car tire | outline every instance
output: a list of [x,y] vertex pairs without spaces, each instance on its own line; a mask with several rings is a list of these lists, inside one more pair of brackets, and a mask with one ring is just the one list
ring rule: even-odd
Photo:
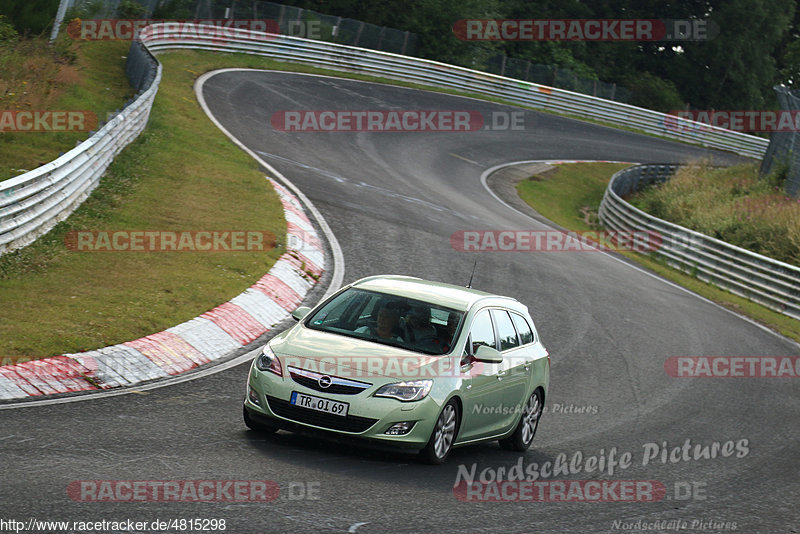
[[245,425],[250,429],[256,431],[264,433],[273,433],[280,429],[278,426],[268,425],[263,423],[257,422],[253,419],[245,407],[243,407],[243,417]]
[[536,389],[531,395],[526,403],[517,426],[513,434],[506,438],[499,440],[500,445],[505,449],[520,452],[528,450],[534,438],[542,414],[543,406],[543,395],[541,389]]
[[458,403],[452,398],[444,407],[439,415],[429,440],[425,447],[420,452],[421,458],[427,463],[434,465],[442,464],[447,458],[452,448],[459,427],[460,415]]

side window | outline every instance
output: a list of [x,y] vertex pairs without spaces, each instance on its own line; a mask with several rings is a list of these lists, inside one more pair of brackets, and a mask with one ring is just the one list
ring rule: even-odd
[[488,310],[482,310],[475,318],[472,324],[470,332],[472,351],[473,355],[480,345],[486,345],[496,349],[496,343],[493,326],[491,320]]
[[504,310],[492,310],[492,314],[496,324],[500,345],[500,350],[503,351],[519,346],[519,343],[514,325],[508,313]]
[[525,318],[515,313],[511,313],[511,316],[518,332],[522,345],[534,342],[534,336],[530,326]]

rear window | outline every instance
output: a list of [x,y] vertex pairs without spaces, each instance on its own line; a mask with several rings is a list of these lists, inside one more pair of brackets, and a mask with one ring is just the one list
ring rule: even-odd
[[519,336],[521,344],[526,344],[534,342],[534,336],[531,328],[526,319],[522,316],[518,314],[512,312],[511,317],[513,321]]

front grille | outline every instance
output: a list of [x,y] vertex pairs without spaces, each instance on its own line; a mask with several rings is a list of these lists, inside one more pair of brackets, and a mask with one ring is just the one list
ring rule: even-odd
[[348,386],[332,384],[327,388],[320,387],[318,380],[313,379],[295,374],[291,374],[292,379],[297,383],[314,390],[334,394],[357,394],[364,390],[361,388],[355,388]]
[[315,372],[289,366],[288,370],[291,377],[295,382],[308,388],[324,393],[335,394],[354,395],[360,393],[371,386],[371,384],[334,376],[329,376],[331,382],[328,387],[322,387],[319,383],[319,377],[328,376]]
[[349,415],[344,417],[299,407],[291,404],[287,401],[270,396],[266,396],[270,409],[277,415],[295,421],[329,429],[357,433],[365,431],[377,422],[377,419],[367,418]]

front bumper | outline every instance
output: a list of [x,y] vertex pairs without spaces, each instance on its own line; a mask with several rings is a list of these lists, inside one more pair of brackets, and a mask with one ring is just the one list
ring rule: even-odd
[[[248,380],[248,389],[244,404],[249,414],[258,420],[285,428],[303,428],[346,437],[370,440],[392,448],[411,449],[422,449],[428,442],[441,407],[431,394],[419,401],[405,402],[394,399],[371,396],[378,386],[373,386],[362,392],[354,395],[328,394],[305,387],[289,378],[278,376],[268,372],[263,372],[252,366]],[[337,401],[348,403],[348,416],[330,414],[290,404],[289,400],[293,391]],[[414,422],[414,426],[408,433],[401,435],[389,435],[384,433],[394,424],[407,421]]]

